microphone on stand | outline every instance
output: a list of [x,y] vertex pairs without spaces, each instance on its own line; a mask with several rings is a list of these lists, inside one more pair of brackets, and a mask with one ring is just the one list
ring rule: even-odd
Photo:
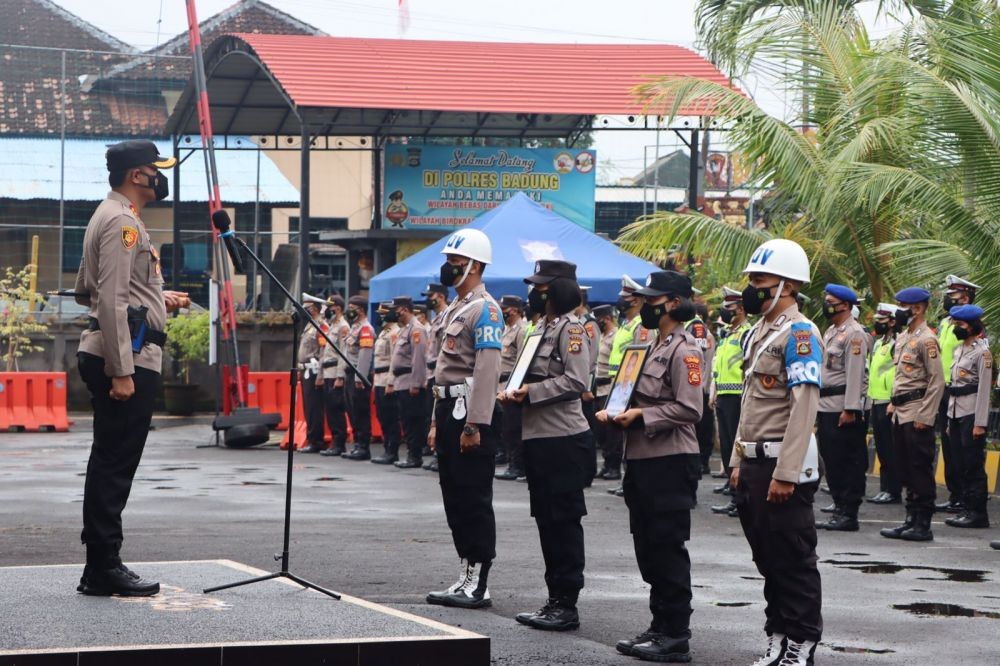
[[221,209],[216,211],[212,214],[212,221],[213,225],[220,233],[220,237],[224,243],[234,268],[234,272],[240,274],[244,274],[244,269],[235,236],[235,232],[230,229],[231,221],[228,214],[225,210]]

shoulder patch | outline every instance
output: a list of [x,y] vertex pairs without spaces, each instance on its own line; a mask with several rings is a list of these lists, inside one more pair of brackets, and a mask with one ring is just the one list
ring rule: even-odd
[[792,324],[785,351],[785,362],[788,388],[803,384],[811,384],[819,386],[821,382],[820,371],[823,353],[822,348],[813,331],[812,325],[808,322]]
[[592,339],[594,339],[596,334],[594,325],[592,322],[588,322],[585,326],[585,329],[588,335]]
[[706,327],[705,327],[704,323],[699,320],[694,322],[690,326],[689,331],[691,335],[698,339],[702,339],[707,337]]
[[[491,304],[486,304],[482,309],[474,330],[474,346],[475,350],[492,349],[502,350],[503,325],[501,324],[498,310]],[[453,341],[449,339],[449,346]]]
[[374,337],[372,329],[366,326],[361,328],[358,339],[360,347],[365,348],[371,348],[374,344]]
[[983,356],[983,363],[985,369],[991,369],[992,367],[993,361],[991,353],[988,351],[986,351]]
[[639,331],[639,339],[641,342],[645,342],[648,340],[648,336],[649,332],[648,329],[640,328]]
[[701,365],[701,358],[696,355],[689,355],[684,357],[683,361],[688,368],[700,369]]
[[939,348],[938,343],[936,339],[930,339],[925,342],[925,347],[927,354],[928,358],[934,359],[938,358],[939,352]]
[[411,339],[413,344],[420,344],[421,340],[421,328],[413,328]]
[[137,244],[139,236],[137,228],[131,226],[123,225],[121,229],[121,233],[122,243],[125,249],[132,249]]
[[688,369],[688,383],[693,386],[701,386],[701,370]]
[[571,354],[578,354],[582,352],[583,346],[583,342],[582,337],[576,336],[571,336],[568,343],[568,352]]
[[860,355],[862,350],[862,340],[856,338],[851,341],[851,355]]

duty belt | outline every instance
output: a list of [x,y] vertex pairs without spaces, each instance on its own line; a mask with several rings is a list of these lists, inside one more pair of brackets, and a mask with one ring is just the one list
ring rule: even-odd
[[608,377],[603,377],[601,378],[597,378],[596,382],[596,386],[599,387],[609,385],[612,383],[612,378]]
[[427,368],[433,371],[436,367],[436,360],[434,361],[428,361],[427,364]]
[[960,397],[974,394],[978,392],[979,388],[978,384],[967,384],[959,387],[951,386],[946,387],[949,396],[956,397]]
[[[167,335],[164,331],[160,331],[147,328],[144,335],[144,342],[156,345],[156,346],[163,347],[167,339]],[[88,330],[95,331],[101,330],[98,319],[93,317],[88,317]]]
[[398,377],[406,374],[410,374],[412,371],[412,367],[402,367],[396,368],[391,370],[393,377]]
[[339,364],[337,360],[332,360],[334,361],[326,361],[322,363],[322,368],[326,369],[330,368],[335,367]]
[[755,459],[778,458],[781,448],[781,442],[748,442],[736,441],[740,448],[745,459]]
[[837,386],[821,387],[819,393],[820,398],[826,397],[842,395],[846,395],[846,385],[841,385]]
[[907,392],[892,396],[890,402],[895,406],[901,406],[910,402],[923,398],[926,393],[926,389],[917,389]]
[[717,391],[733,391],[742,392],[743,385],[739,383],[717,383],[716,385]]
[[465,384],[448,386],[436,385],[432,386],[432,393],[435,399],[440,400],[463,397],[467,395],[467,388]]
[[373,372],[376,373],[384,373],[389,371],[391,367],[387,366],[380,366],[382,367],[377,367],[373,368]]

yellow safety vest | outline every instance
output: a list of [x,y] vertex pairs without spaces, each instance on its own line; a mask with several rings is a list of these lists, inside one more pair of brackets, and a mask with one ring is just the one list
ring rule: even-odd
[[717,395],[738,395],[742,393],[743,383],[743,350],[741,344],[742,339],[751,326],[748,321],[744,321],[737,329],[730,331],[727,335],[718,345],[713,362],[713,376],[715,383]]
[[867,396],[873,400],[887,401],[891,398],[896,366],[893,363],[893,342],[887,343],[880,337],[875,343],[870,357],[868,373],[869,379]]
[[626,347],[632,344],[635,330],[640,324],[641,318],[638,314],[633,320],[619,327],[613,339],[612,346],[608,361],[609,365],[609,376],[614,379],[620,366]]
[[953,321],[950,317],[943,318],[939,325],[938,339],[941,352],[941,359],[944,372],[944,376],[946,385],[950,385],[955,352],[961,342],[955,337],[953,332],[955,327]]

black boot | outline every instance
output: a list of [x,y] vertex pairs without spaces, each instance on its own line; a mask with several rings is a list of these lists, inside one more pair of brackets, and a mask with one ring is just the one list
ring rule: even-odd
[[897,504],[901,502],[900,496],[884,491],[866,500],[867,501],[876,504]]
[[537,629],[551,631],[564,631],[579,628],[579,618],[574,599],[564,596],[553,596],[548,599],[543,607],[534,613],[520,613],[515,618],[517,622]]
[[506,453],[501,451],[496,453],[494,458],[494,462],[495,466],[502,466],[508,464],[508,457]]
[[369,460],[371,456],[370,455],[369,444],[356,444],[350,453],[343,454],[342,457],[349,460]]
[[384,455],[371,459],[370,463],[385,465],[392,464],[398,461],[398,454],[399,442],[390,442],[385,444],[385,450]]
[[995,540],[990,542],[990,548],[996,550],[1000,550],[1000,540]]
[[433,593],[427,597],[428,603],[445,606],[471,609],[486,608],[492,605],[487,584],[491,563],[478,563],[468,562],[465,576],[457,588],[449,592],[439,593]]
[[643,661],[678,663],[686,663],[692,661],[687,638],[675,638],[662,634],[655,634],[649,641],[633,646],[631,654]]
[[728,495],[730,490],[730,484],[728,481],[724,484],[713,488],[713,493],[718,494],[724,494]]
[[965,508],[963,503],[961,500],[952,498],[945,502],[935,504],[935,510],[939,512],[944,512],[954,514],[960,514]]
[[514,480],[525,476],[525,472],[510,465],[505,471],[496,473],[495,478],[499,480]]
[[931,517],[932,513],[930,510],[917,512],[913,526],[901,533],[900,538],[907,541],[911,541],[924,542],[933,540],[933,533],[931,529]]
[[913,526],[915,521],[915,512],[908,510],[903,524],[893,528],[884,528],[880,530],[880,535],[886,538],[897,539],[901,538],[902,534]]
[[605,468],[598,477],[604,480],[620,480],[622,477],[620,469]]
[[304,448],[298,449],[297,453],[305,453],[310,454],[315,453],[319,453],[325,450],[325,446],[320,444],[313,443],[309,443]]
[[412,453],[407,456],[406,461],[401,461],[395,462],[395,467],[402,469],[408,469],[421,468],[423,464],[422,458],[418,457],[414,457]]
[[820,509],[822,513],[836,514],[841,512],[841,508],[834,503]]
[[119,564],[115,567],[103,569],[87,566],[77,590],[85,595],[96,596],[108,596],[115,595],[133,597],[153,596],[159,592],[160,586],[158,582],[144,580],[129,569],[123,564]]
[[945,524],[952,527],[963,528],[986,528],[990,527],[990,522],[987,514],[985,510],[969,510],[958,516],[949,518],[945,520]]
[[620,640],[616,643],[616,650],[620,653],[625,655],[632,656],[632,650],[635,646],[647,642],[659,634],[651,627],[633,638]]
[[438,470],[438,463],[436,454],[434,454],[429,461],[422,466],[423,469],[428,471],[437,472]]
[[343,443],[335,443],[331,446],[332,447],[319,452],[321,456],[330,457],[341,457],[345,452],[345,448]]
[[859,531],[859,525],[856,514],[852,514],[846,513],[836,514],[827,522],[817,526],[818,528],[825,529],[829,531],[835,531],[854,532]]
[[724,505],[712,506],[711,511],[716,514],[723,514],[727,515],[737,507],[735,501],[731,500],[728,504]]

